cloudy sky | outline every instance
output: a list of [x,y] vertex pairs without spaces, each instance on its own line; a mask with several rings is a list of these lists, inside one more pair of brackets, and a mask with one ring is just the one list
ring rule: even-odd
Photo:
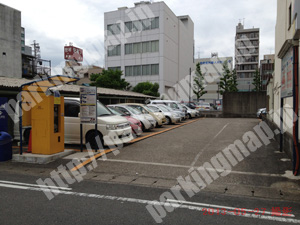
[[[26,45],[31,45],[35,39],[40,45],[42,58],[52,61],[53,70],[52,74],[61,73],[61,69],[64,65],[63,52],[64,45],[70,42],[84,50],[84,64],[104,66],[104,49],[103,45],[104,35],[104,12],[116,10],[117,8],[122,6],[133,7],[135,2],[140,0],[129,0],[125,1],[117,0],[110,1],[104,0],[55,0],[49,1],[27,0],[1,0],[1,3],[22,11],[22,25],[26,31]],[[234,57],[234,42],[236,26],[240,20],[244,22],[245,28],[260,28],[260,59],[265,54],[274,53],[276,13],[277,0],[209,0],[165,0],[165,2],[176,15],[189,15],[194,22],[195,28],[195,57],[210,57],[211,52],[219,52],[219,57],[230,56]]]

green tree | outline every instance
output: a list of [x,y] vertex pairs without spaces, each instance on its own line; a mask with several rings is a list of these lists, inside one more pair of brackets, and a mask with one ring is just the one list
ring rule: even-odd
[[254,80],[253,78],[253,83],[251,83],[255,86],[254,87],[253,91],[257,91],[257,92],[262,90],[262,85],[260,73],[258,69],[257,69],[255,73]]
[[110,70],[112,69],[106,70],[104,69],[101,74],[93,74],[91,75],[90,80],[92,81],[91,86],[95,86],[100,87],[109,88],[121,90],[129,90],[131,87],[129,83],[123,78],[122,77],[122,71],[118,70]]
[[143,94],[152,96],[157,97],[161,96],[160,95],[159,91],[158,93],[159,88],[159,84],[158,83],[154,83],[154,84],[148,81],[146,82],[142,82],[137,84],[133,89],[134,92],[142,93]]
[[238,86],[237,81],[237,76],[236,71],[234,68],[232,71],[232,81],[231,90],[229,91],[233,92],[237,92],[238,91],[237,84]]
[[237,80],[236,71],[234,70],[230,71],[229,67],[228,69],[228,64],[227,59],[223,64],[223,69],[222,67],[223,73],[221,79],[220,77],[219,87],[219,91],[222,95],[226,92],[234,92],[238,91],[237,86]]
[[196,96],[197,98],[197,100],[198,102],[201,97],[202,96],[208,92],[206,91],[205,90],[205,85],[204,78],[201,69],[199,61],[196,65],[196,71],[195,76],[193,80],[193,92]]

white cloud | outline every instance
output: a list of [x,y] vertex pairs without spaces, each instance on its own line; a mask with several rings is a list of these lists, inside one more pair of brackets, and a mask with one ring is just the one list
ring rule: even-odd
[[[65,44],[72,42],[77,46],[84,49],[84,58],[86,64],[95,64],[101,66],[104,64],[104,50],[103,46],[104,34],[104,12],[111,11],[123,6],[133,7],[138,0],[123,1],[119,0],[110,1],[98,0],[55,0],[47,2],[32,0],[2,0],[2,3],[22,11],[22,25],[26,30],[26,37],[27,45],[31,44],[35,39],[41,45],[42,58],[52,60],[52,66],[62,65],[63,59],[63,48]],[[174,0],[165,0],[166,4],[173,10],[176,15],[190,15],[195,24],[195,56],[200,49],[201,57],[209,57],[211,52],[219,52],[219,56],[234,56],[234,46],[235,28],[241,18],[245,18],[245,28],[260,27],[260,58],[264,54],[274,53],[276,12],[276,0],[254,0],[250,1],[244,0],[216,0],[212,1],[202,0],[188,0],[184,1]]]

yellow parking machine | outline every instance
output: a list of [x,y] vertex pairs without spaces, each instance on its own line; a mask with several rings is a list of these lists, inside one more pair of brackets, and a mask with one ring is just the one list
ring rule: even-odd
[[[48,155],[53,154],[64,151],[64,98],[59,95],[59,92],[53,91],[50,89],[58,86],[79,80],[76,78],[69,78],[71,77],[57,75],[45,79],[39,80],[22,85],[22,98],[24,102],[24,96],[30,96],[28,102],[30,102],[31,109],[30,112],[31,116],[30,117],[31,121],[30,124],[32,128],[31,132],[32,144],[32,154],[41,154]],[[22,155],[22,149],[21,152]]]

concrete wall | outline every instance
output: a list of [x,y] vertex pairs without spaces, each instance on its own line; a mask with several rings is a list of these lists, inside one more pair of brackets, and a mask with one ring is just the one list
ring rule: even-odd
[[22,69],[21,48],[21,12],[7,6],[0,4],[0,76],[22,78]]
[[230,93],[224,93],[223,98],[223,113],[224,117],[256,117],[256,113],[259,108],[266,108],[267,103],[267,99],[266,92],[234,92]]

